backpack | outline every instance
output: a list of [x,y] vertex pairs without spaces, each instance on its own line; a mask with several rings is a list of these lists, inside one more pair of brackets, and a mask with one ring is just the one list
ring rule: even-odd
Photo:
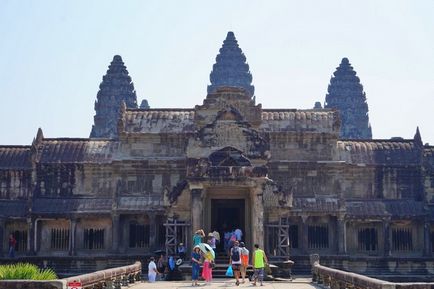
[[234,247],[233,249],[232,247],[232,252],[231,257],[232,261],[238,262],[240,259],[240,249],[238,247]]

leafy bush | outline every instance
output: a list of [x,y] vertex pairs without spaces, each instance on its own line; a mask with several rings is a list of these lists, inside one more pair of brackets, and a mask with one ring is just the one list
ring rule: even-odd
[[0,280],[52,280],[57,279],[56,273],[51,269],[40,269],[35,265],[27,263],[16,263],[18,264],[4,265],[0,265]]

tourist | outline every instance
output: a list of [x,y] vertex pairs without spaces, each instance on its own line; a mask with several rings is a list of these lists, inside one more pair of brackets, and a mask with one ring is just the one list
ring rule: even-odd
[[214,230],[212,233],[216,240],[216,241],[217,246],[220,242],[220,233],[218,231]]
[[212,234],[214,233],[210,233],[208,234],[208,238],[207,242],[214,251],[216,251],[216,239],[214,235]]
[[234,232],[236,239],[236,240],[240,242],[242,239],[243,233],[241,229],[237,228]]
[[148,281],[152,283],[156,281],[156,277],[158,273],[157,268],[154,257],[151,257],[148,266]]
[[200,229],[196,231],[193,237],[193,246],[196,246],[200,244],[201,242],[202,244],[202,238],[206,237],[205,236],[204,230]]
[[230,231],[229,247],[228,255],[230,256],[230,252],[235,243],[236,242],[237,242],[235,233],[234,232],[233,230],[231,233]]
[[186,253],[186,249],[183,243],[179,243],[178,248],[177,246],[177,251],[180,259],[184,260],[185,258]]
[[212,260],[209,259],[205,257],[203,265],[202,274],[203,279],[205,280],[206,284],[210,284],[210,283],[212,280],[212,267],[213,265]]
[[224,235],[224,249],[226,254],[229,254],[230,248],[230,244],[231,232],[225,232]]
[[165,275],[166,265],[166,261],[163,254],[161,254],[158,260],[157,265],[157,269],[158,271],[161,275],[161,279],[164,279]]
[[240,242],[240,247],[241,261],[240,274],[241,272],[242,282],[244,285],[245,281],[245,280],[247,269],[249,262],[249,250],[245,247],[245,243],[244,242]]
[[238,241],[235,241],[230,251],[230,263],[229,263],[232,267],[233,272],[236,280],[236,284],[238,287],[240,283],[239,280],[240,275],[241,259],[241,254]]
[[193,249],[192,256],[192,286],[199,286],[198,282],[200,270],[201,260],[200,248],[197,246],[196,245]]
[[14,234],[10,234],[9,237],[9,255],[8,253],[9,258],[14,258],[15,256],[15,249],[17,241],[16,240],[14,236],[12,235]]
[[252,255],[252,262],[254,269],[254,280],[253,284],[255,287],[258,279],[259,281],[261,286],[263,286],[264,272],[265,265],[269,262],[264,251],[260,249],[258,244],[255,244],[254,247],[255,249]]

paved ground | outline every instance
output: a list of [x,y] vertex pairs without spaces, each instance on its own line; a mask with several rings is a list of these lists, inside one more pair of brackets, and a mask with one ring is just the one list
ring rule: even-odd
[[200,289],[217,288],[221,289],[224,288],[239,288],[241,289],[246,288],[269,289],[273,288],[280,289],[313,289],[317,288],[310,283],[312,279],[308,278],[298,278],[291,282],[276,281],[274,282],[264,282],[264,287],[258,286],[254,286],[249,282],[244,284],[240,284],[240,286],[235,285],[234,279],[216,279],[209,285],[205,285],[204,282],[200,282],[201,286],[197,287],[192,287],[191,281],[175,281],[171,282],[165,281],[158,281],[154,283],[142,282],[144,283],[137,283],[128,288],[134,289],[157,288],[163,289],[186,288],[202,288]]

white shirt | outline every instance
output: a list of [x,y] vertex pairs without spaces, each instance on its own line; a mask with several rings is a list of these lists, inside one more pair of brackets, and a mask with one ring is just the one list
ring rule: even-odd
[[245,255],[249,256],[249,250],[246,248],[244,247],[239,249],[241,249],[241,255]]
[[154,261],[150,261],[152,262],[149,262],[148,269],[148,274],[156,274],[155,270],[157,269],[156,265]]

